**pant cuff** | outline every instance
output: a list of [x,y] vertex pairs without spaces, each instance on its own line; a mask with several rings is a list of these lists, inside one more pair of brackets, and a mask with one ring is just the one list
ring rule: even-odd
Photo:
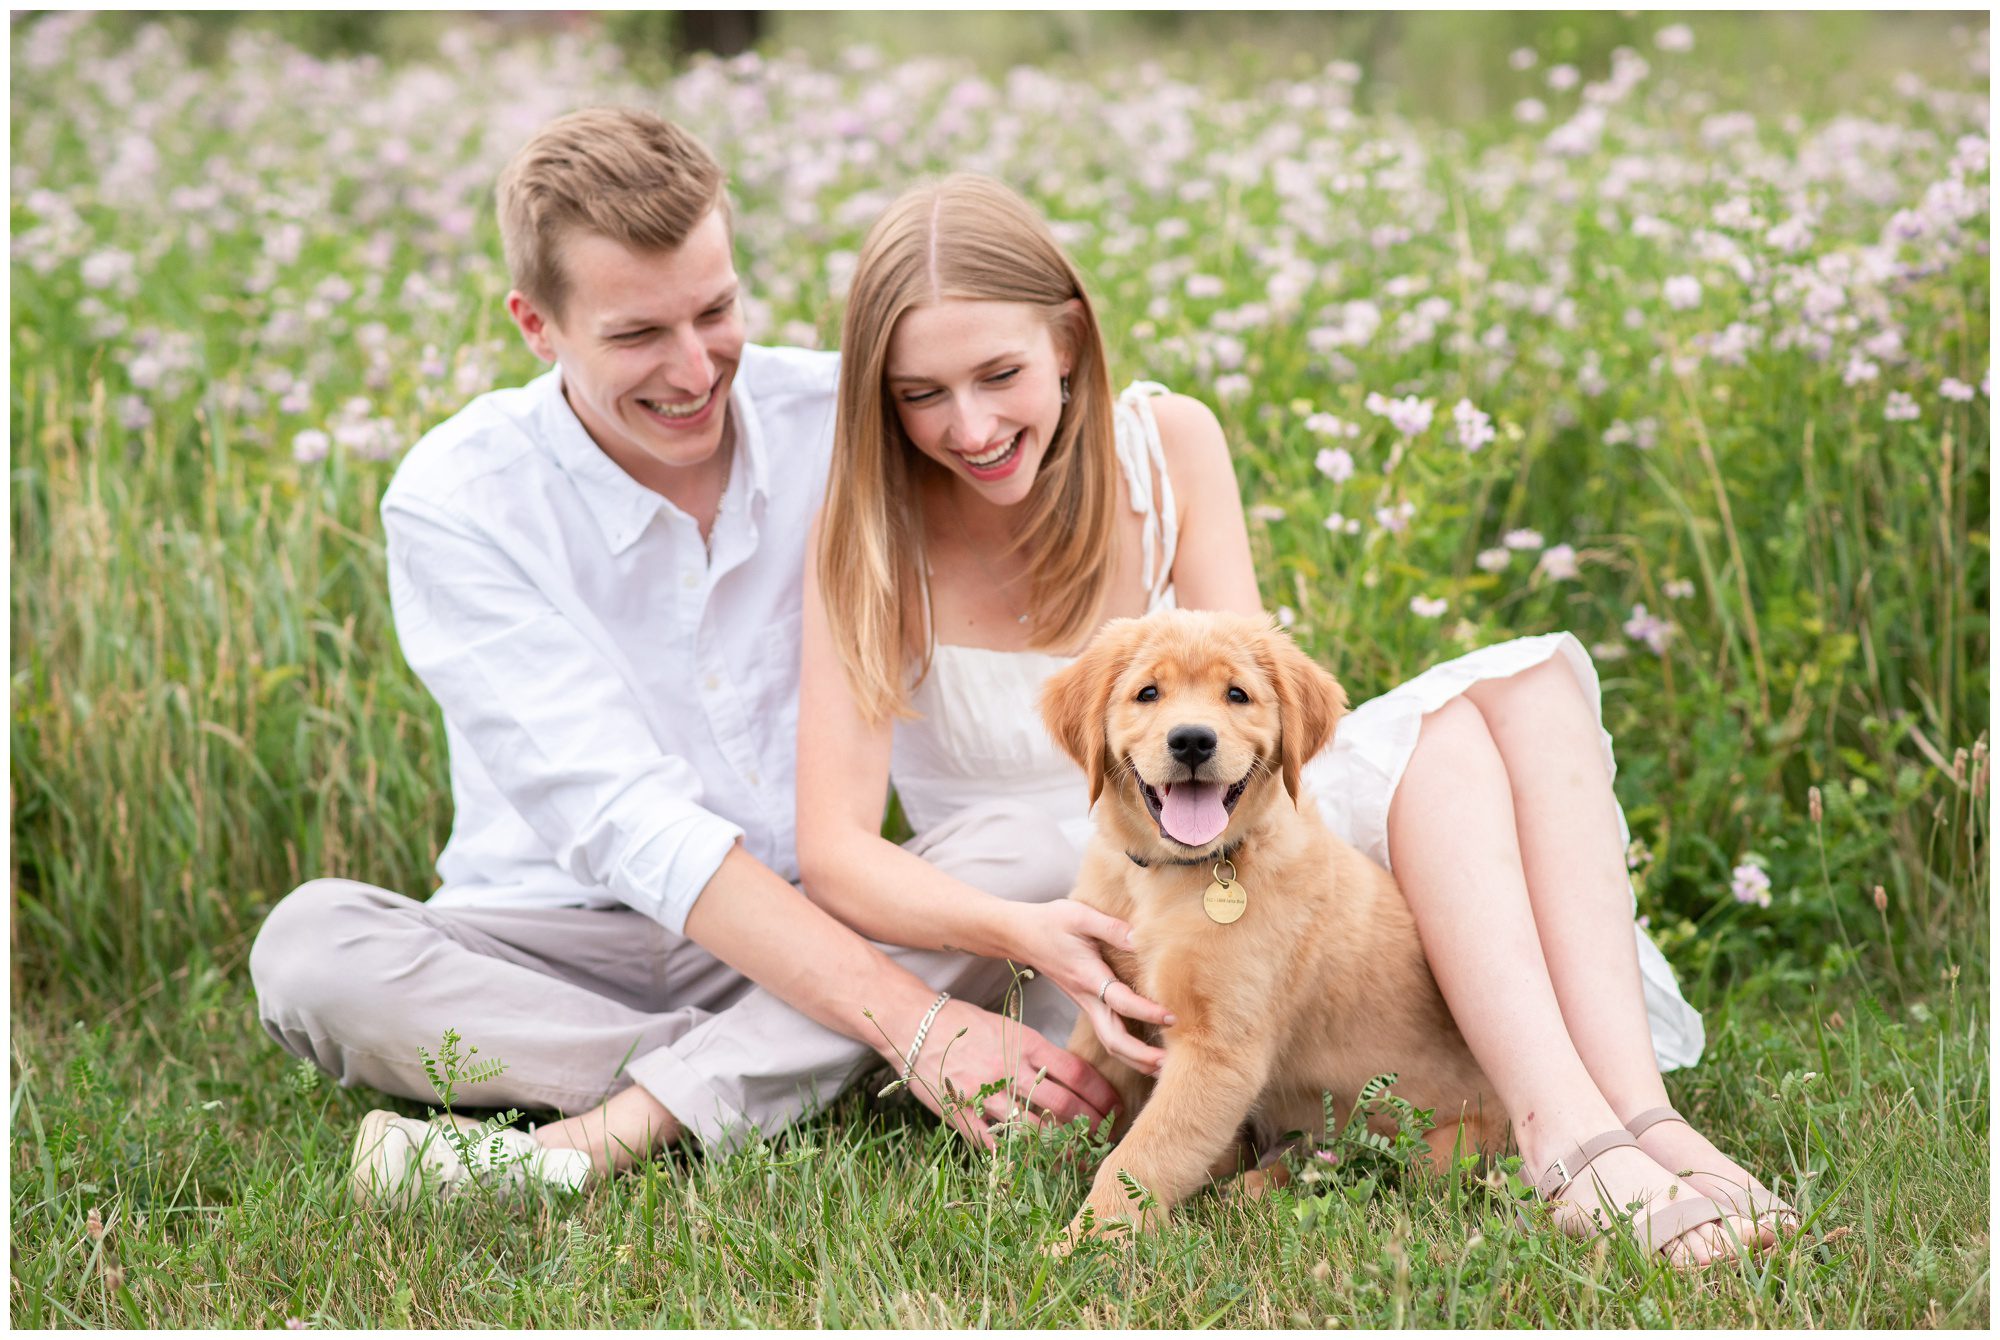
[[691,1065],[668,1048],[659,1048],[627,1064],[626,1074],[670,1112],[686,1135],[692,1135],[708,1152],[719,1155],[733,1151],[752,1130],[748,1117]]

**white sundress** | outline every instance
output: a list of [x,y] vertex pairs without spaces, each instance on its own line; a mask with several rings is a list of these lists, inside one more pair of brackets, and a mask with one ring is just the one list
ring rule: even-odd
[[[911,826],[920,834],[976,804],[1007,798],[1035,805],[1057,820],[1080,862],[1093,828],[1084,773],[1050,740],[1036,705],[1042,682],[1075,658],[1032,651],[1005,651],[939,643],[929,673],[910,698],[919,718],[895,724],[890,776]],[[1340,721],[1334,742],[1302,770],[1327,823],[1338,835],[1384,867],[1389,867],[1387,819],[1392,796],[1416,744],[1422,718],[1481,681],[1508,677],[1558,656],[1571,668],[1598,718],[1606,766],[1616,775],[1611,736],[1603,731],[1599,682],[1592,660],[1573,634],[1555,633],[1497,643],[1444,663],[1353,709]],[[1158,383],[1136,382],[1119,397],[1115,415],[1118,456],[1133,511],[1143,516],[1142,576],[1149,594],[1148,611],[1175,607],[1171,573],[1178,537],[1177,513],[1149,397],[1166,392]],[[1634,925],[1644,997],[1658,1068],[1668,1072],[1699,1060],[1706,1040],[1700,1016],[1682,997],[1670,965],[1642,928]],[[1622,806],[1617,807],[1621,846],[1631,841]]]

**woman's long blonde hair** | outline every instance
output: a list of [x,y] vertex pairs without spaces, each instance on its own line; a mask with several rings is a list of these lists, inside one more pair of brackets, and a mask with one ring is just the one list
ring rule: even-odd
[[886,385],[887,352],[896,322],[912,308],[954,299],[1028,303],[1045,310],[1070,361],[1070,396],[1042,462],[1016,548],[1029,556],[1030,642],[1039,649],[1068,649],[1093,629],[1112,576],[1117,471],[1112,397],[1101,332],[1078,271],[1034,210],[1005,185],[977,174],[956,174],[906,193],[873,225],[857,262],[842,327],[839,393],[832,468],[821,524],[816,570],[831,632],[856,703],[870,724],[909,713],[906,694],[928,674],[933,650],[918,469],[929,464],[906,438]]

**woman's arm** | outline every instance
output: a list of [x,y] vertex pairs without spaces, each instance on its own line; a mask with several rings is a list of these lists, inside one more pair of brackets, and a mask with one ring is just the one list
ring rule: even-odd
[[797,847],[802,881],[809,897],[870,938],[921,948],[953,950],[997,958],[1018,957],[1019,945],[1008,915],[1013,906],[949,876],[880,835],[889,784],[892,723],[869,724],[860,715],[833,643],[816,579],[819,520],[814,521],[805,573],[797,784]]
[[1227,441],[1213,412],[1202,401],[1176,394],[1157,397],[1152,403],[1171,482],[1180,511],[1177,548],[1172,574],[1178,605],[1183,608],[1228,611],[1256,616],[1264,613],[1256,581],[1244,513]]
[[[1129,1035],[1118,1015],[1158,1024],[1166,1022],[1165,1010],[1117,983],[1099,1000],[1100,986],[1113,975],[1103,961],[1100,943],[1129,945],[1129,926],[1094,909],[1068,899],[1044,904],[1013,904],[966,884],[879,835],[889,781],[892,725],[863,721],[840,665],[818,587],[815,561],[806,566],[797,787],[797,843],[802,880],[809,898],[869,937],[919,948],[952,950],[1032,965],[1071,997],[1099,1029],[1108,1049],[1135,1068],[1152,1073],[1165,1054]],[[820,523],[816,519],[807,553],[816,554]]]

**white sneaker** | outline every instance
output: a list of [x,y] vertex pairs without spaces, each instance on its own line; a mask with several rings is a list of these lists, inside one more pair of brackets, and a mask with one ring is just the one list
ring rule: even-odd
[[429,1194],[446,1201],[475,1185],[486,1185],[504,1193],[536,1184],[567,1192],[578,1191],[591,1174],[590,1155],[584,1151],[541,1147],[528,1133],[506,1127],[479,1140],[464,1158],[446,1132],[447,1123],[470,1135],[480,1124],[465,1118],[441,1116],[427,1122],[376,1109],[363,1118],[352,1152],[351,1186],[358,1202],[404,1207]]

